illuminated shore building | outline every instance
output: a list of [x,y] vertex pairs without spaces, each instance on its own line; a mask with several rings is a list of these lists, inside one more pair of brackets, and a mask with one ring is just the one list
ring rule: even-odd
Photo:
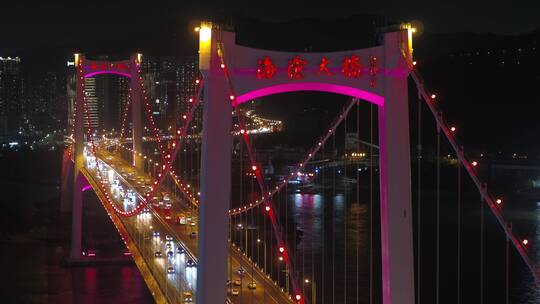
[[4,142],[19,132],[20,124],[23,118],[24,106],[23,98],[24,94],[24,83],[21,74],[21,59],[18,57],[0,57],[0,141]]

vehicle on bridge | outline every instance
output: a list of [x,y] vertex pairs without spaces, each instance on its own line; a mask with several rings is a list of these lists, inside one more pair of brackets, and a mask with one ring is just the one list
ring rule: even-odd
[[163,209],[163,212],[162,212],[165,219],[165,220],[170,221],[172,220],[172,213],[170,209]]
[[177,215],[177,223],[181,225],[183,225],[187,224],[187,219],[184,213],[181,213]]
[[228,288],[228,294],[229,294],[233,296],[238,296],[239,294],[239,290],[234,288]]
[[183,294],[183,300],[184,302],[182,303],[193,303],[193,296],[192,292],[188,291],[184,291]]

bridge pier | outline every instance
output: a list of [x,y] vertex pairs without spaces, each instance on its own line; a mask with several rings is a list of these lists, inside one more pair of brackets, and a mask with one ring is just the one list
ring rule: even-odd
[[72,201],[72,226],[71,241],[70,260],[76,260],[81,258],[82,248],[82,219],[83,181],[84,178],[80,172],[76,177],[74,183]]
[[383,304],[414,304],[414,259],[411,196],[410,155],[408,101],[408,70],[402,56],[401,47],[411,50],[406,44],[409,40],[407,31],[385,33],[384,38],[385,65],[387,70],[404,71],[384,77],[384,106],[379,107],[378,112],[379,119],[380,205],[381,229],[382,290]]
[[68,150],[66,149],[64,152],[62,163],[61,184],[61,195],[60,210],[63,214],[71,211],[72,197],[72,187],[73,189],[72,183],[74,179],[73,176],[73,172],[74,168],[72,160]]

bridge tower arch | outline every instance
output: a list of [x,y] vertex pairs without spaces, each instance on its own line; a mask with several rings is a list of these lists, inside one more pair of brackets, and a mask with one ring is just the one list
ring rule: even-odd
[[231,146],[231,106],[249,101],[255,98],[278,93],[300,91],[322,91],[347,95],[373,103],[378,106],[380,191],[382,295],[384,304],[414,304],[414,274],[409,135],[407,78],[410,72],[406,62],[412,58],[412,30],[405,28],[385,33],[381,44],[375,47],[357,50],[325,53],[296,53],[272,51],[251,48],[235,44],[235,34],[210,23],[202,23],[199,33],[199,67],[205,79],[201,190],[199,254],[199,264],[197,278],[197,299],[200,304],[220,303],[226,299],[227,262],[228,200],[223,198],[230,198]]
[[104,74],[114,74],[130,78],[132,125],[133,161],[133,165],[138,168],[142,168],[142,157],[138,154],[142,152],[142,122],[141,101],[142,95],[140,83],[142,79],[139,72],[141,63],[142,55],[138,54],[131,56],[129,60],[117,61],[93,60],[87,60],[83,54],[75,54],[74,62],[76,71],[76,92],[73,128],[73,148],[72,152],[73,168],[73,174],[68,174],[62,178],[71,178],[63,183],[68,189],[63,189],[63,196],[68,196],[67,193],[71,192],[72,228],[70,258],[73,260],[80,259],[82,250],[82,193],[85,183],[83,175],[80,172],[84,165],[84,130],[85,126],[86,118],[84,110],[84,82],[87,77],[94,77]]

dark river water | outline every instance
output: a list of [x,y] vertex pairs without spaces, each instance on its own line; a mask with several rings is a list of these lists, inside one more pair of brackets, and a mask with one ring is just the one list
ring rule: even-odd
[[[318,178],[311,189],[301,189],[292,185],[274,201],[282,223],[286,228],[286,237],[294,258],[296,275],[308,298],[315,294],[318,303],[370,303],[370,293],[374,303],[380,303],[380,274],[377,184],[374,180],[373,208],[370,212],[369,177],[365,172],[360,173],[358,183],[350,183],[350,179],[356,177],[350,167],[347,180],[338,174],[333,178],[329,174]],[[122,265],[66,268],[60,266],[60,260],[70,246],[62,239],[44,242],[24,238],[5,244],[2,259],[2,267],[11,276],[3,275],[3,303],[150,303],[154,301],[135,265]],[[503,232],[488,209],[484,209],[484,257],[480,257],[480,197],[464,179],[462,200],[461,245],[461,303],[479,303],[482,289],[484,303],[505,303],[506,261],[506,244]],[[441,190],[440,229],[440,303],[457,303],[457,209],[455,188],[447,186]],[[421,303],[435,303],[436,279],[436,222],[435,195],[432,178],[424,177],[421,206],[421,238],[420,297]],[[540,196],[510,193],[505,195],[503,214],[513,223],[516,234],[529,240],[528,250],[533,261],[540,261]],[[534,287],[532,277],[514,249],[509,247],[509,303],[531,304],[540,302],[539,290]],[[270,224],[254,212],[246,221],[259,228],[248,234],[249,249],[259,264],[264,265],[264,247],[257,248],[256,238],[270,239]],[[87,215],[95,215],[96,220],[85,223],[85,233],[90,238],[102,239],[102,233],[113,233],[114,229],[110,223],[101,219],[99,208],[90,208]],[[283,286],[285,279],[284,267],[277,259],[275,242],[268,242],[266,248],[266,267]],[[443,185],[454,181],[455,173],[443,174]],[[244,231],[235,231],[232,238],[238,243],[243,239]],[[480,264],[483,259],[484,265],[483,288],[481,288]],[[50,189],[34,189],[35,193],[54,192],[57,185]],[[413,190],[414,213],[417,214],[416,195]],[[418,228],[415,221],[414,233],[416,238]],[[246,222],[245,217],[232,223]],[[251,187],[245,186],[245,191],[250,193]],[[69,229],[69,221],[62,228]],[[375,215],[370,223],[371,211]],[[374,279],[370,289],[370,277]],[[88,204],[97,202],[87,199]]]
[[[373,222],[370,222],[370,210],[369,179],[365,171],[359,177],[358,190],[349,169],[349,178],[344,178],[343,173],[334,178],[327,174],[324,181],[320,177],[308,191],[293,185],[288,186],[287,194],[275,198],[274,203],[280,216],[281,224],[287,226],[285,235],[291,247],[296,276],[308,298],[317,297],[317,303],[371,303],[381,303],[379,234],[378,183],[373,181]],[[462,303],[481,303],[481,296],[484,303],[505,303],[506,290],[506,243],[504,233],[489,209],[484,207],[483,244],[483,257],[481,257],[481,206],[478,194],[464,178],[462,188],[461,211],[461,260],[458,265],[457,193],[449,186],[441,188],[440,201],[440,246],[439,289],[440,303],[458,303],[458,267],[460,271],[459,297]],[[431,180],[423,184],[421,203],[420,303],[436,303],[437,278],[436,265],[436,202]],[[540,200],[529,197],[506,195],[503,212],[506,218],[512,221],[519,237],[527,237],[529,241],[528,249],[533,261],[538,261],[540,238]],[[540,303],[540,292],[534,285],[532,275],[510,243],[508,261],[509,303],[520,303],[527,304]],[[244,244],[248,238],[248,247],[260,264],[264,264],[264,248],[257,249],[257,238],[272,238],[268,221],[264,224],[264,217],[257,217],[258,212],[233,220],[233,226],[246,222],[253,228],[247,236],[236,228],[233,238],[237,244]],[[283,262],[277,260],[277,243],[266,241],[267,267],[282,286],[286,286]],[[456,176],[451,172],[441,180],[448,182]],[[416,219],[416,194],[413,190],[413,207]],[[416,220],[414,226],[414,235],[416,243],[418,229]],[[482,263],[484,276],[479,275]],[[266,235],[261,232],[266,225]],[[374,279],[370,289],[370,277]]]

